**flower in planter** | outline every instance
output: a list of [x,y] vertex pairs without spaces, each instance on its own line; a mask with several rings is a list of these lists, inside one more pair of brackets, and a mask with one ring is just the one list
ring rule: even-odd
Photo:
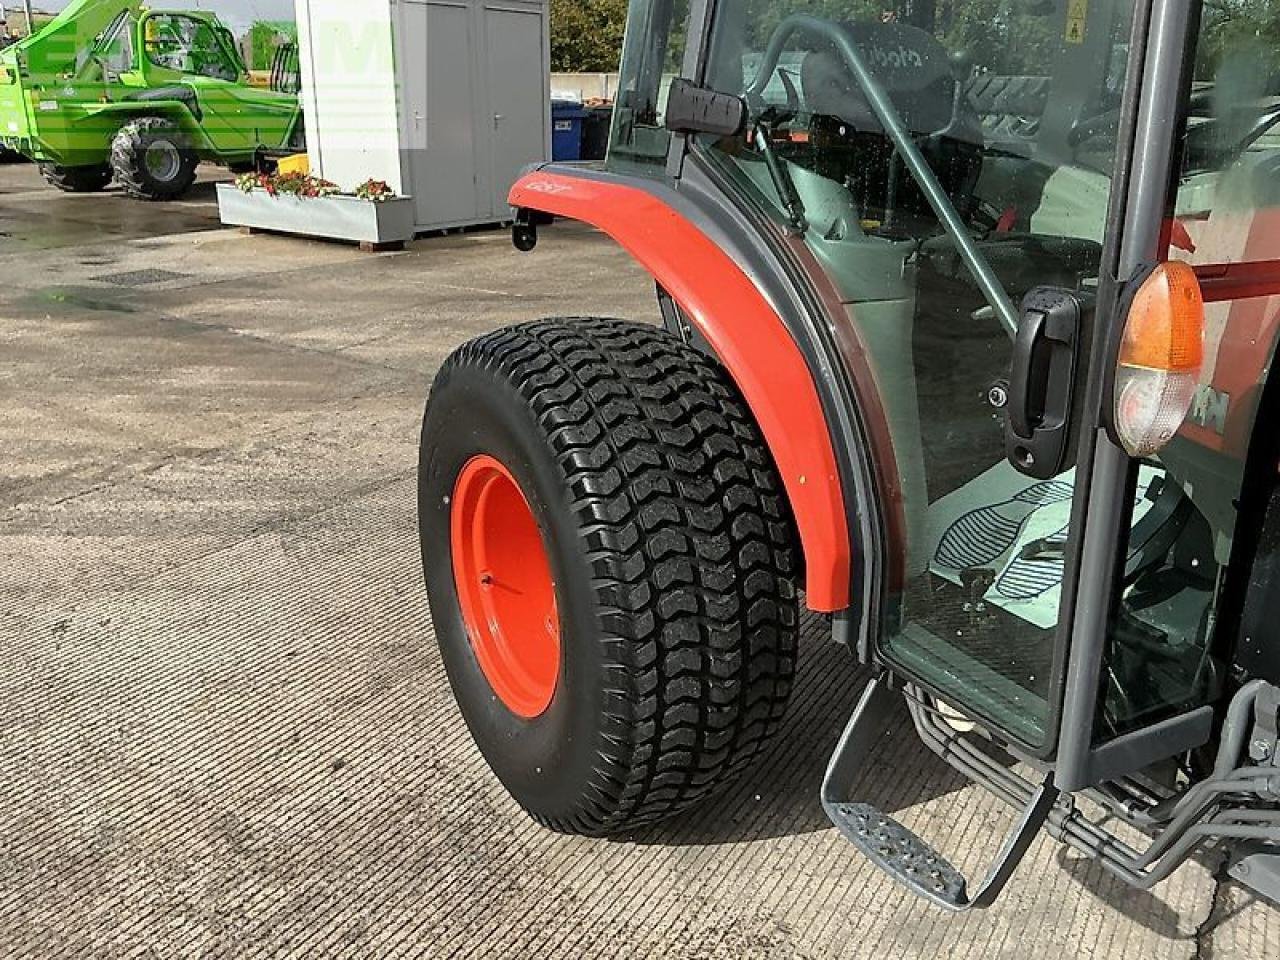
[[358,186],[355,191],[355,196],[360,199],[376,203],[381,203],[396,197],[396,193],[385,181],[370,179]]
[[246,193],[251,193],[257,189],[270,190],[270,176],[255,171],[242,174],[236,178],[235,183],[237,188]]
[[284,194],[302,198],[317,198],[335,195],[340,192],[338,186],[329,181],[298,173],[275,174],[263,173],[248,173],[237,178],[236,186],[248,194],[260,189],[272,197]]
[[330,196],[339,193],[338,187],[329,181],[298,173],[288,173],[276,176],[275,181],[276,188],[279,192],[303,198],[312,198]]

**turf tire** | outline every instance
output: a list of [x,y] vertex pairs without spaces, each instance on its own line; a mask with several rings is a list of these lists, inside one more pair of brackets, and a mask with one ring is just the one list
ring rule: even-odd
[[[515,799],[536,821],[557,831],[595,836],[615,834],[674,815],[704,798],[752,764],[780,723],[792,684],[798,635],[795,530],[776,469],[752,416],[723,368],[661,329],[607,320],[549,320],[507,329],[467,343],[446,361],[435,382],[424,423],[419,480],[419,524],[430,605],[444,663],[464,717],[486,760]],[[478,455],[494,456],[512,472],[533,512],[549,556],[561,622],[561,664],[551,705],[533,720],[522,719],[500,702],[481,672],[463,622],[450,556],[450,502],[457,476]]]

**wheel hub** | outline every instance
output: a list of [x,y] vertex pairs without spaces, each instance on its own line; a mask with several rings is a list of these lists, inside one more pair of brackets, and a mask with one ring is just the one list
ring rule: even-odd
[[158,141],[147,145],[144,157],[144,163],[149,174],[158,181],[167,182],[176,178],[181,168],[182,161],[181,156],[176,146],[166,141]]
[[451,505],[451,540],[453,572],[463,620],[480,668],[498,698],[516,715],[530,720],[544,713],[552,701],[559,676],[560,654],[560,623],[549,556],[535,517],[517,481],[503,464],[489,455],[479,455],[469,461],[458,476]]

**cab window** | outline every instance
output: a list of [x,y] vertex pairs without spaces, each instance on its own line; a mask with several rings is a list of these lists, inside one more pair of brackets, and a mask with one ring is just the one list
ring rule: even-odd
[[240,77],[240,66],[222,42],[217,31],[204,20],[180,14],[157,14],[148,18],[145,25],[145,44],[147,57],[155,65],[184,74],[234,82]]
[[671,81],[681,72],[690,7],[689,0],[634,0],[630,4],[608,162],[610,168],[649,175],[660,174],[664,167],[670,142],[670,134],[663,126],[666,103]]
[[1182,144],[1182,165],[1171,224],[1170,255],[1202,267],[1280,260],[1280,88],[1280,20],[1269,0],[1242,0],[1227,8],[1208,3],[1204,6]]
[[135,69],[134,32],[136,22],[130,12],[122,12],[103,32],[90,58],[91,62],[95,63],[107,78],[115,77]]

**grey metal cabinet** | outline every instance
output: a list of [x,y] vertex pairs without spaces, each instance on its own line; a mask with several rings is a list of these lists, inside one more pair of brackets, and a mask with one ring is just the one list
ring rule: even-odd
[[550,132],[548,4],[545,0],[393,0],[399,7],[396,23],[396,55],[402,133],[401,160],[404,188],[415,197],[419,231],[507,220],[510,215],[507,194],[523,167],[550,157]]

